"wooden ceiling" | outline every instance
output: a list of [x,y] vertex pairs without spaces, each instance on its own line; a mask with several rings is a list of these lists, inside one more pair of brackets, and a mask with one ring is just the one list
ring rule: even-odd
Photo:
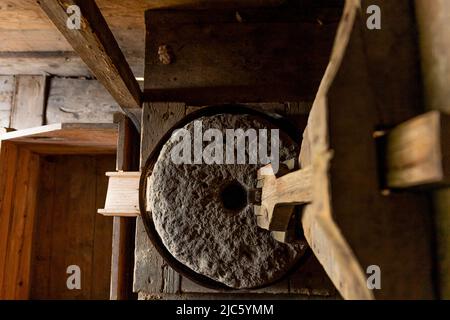
[[[91,76],[90,72],[86,66],[74,52],[71,46],[55,27],[38,5],[36,0],[0,0],[0,75],[17,74],[36,74],[47,73],[60,76]],[[136,77],[143,77],[144,73],[145,32],[144,13],[146,9],[167,8],[195,8],[199,9],[216,8],[236,8],[262,6],[273,6],[281,4],[285,0],[215,0],[211,1],[203,0],[97,0],[96,2],[101,10]]]

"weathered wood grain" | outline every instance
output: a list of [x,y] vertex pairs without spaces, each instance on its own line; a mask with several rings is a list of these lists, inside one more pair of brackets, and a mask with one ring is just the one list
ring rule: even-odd
[[46,111],[46,124],[70,122],[99,123],[112,123],[114,114],[120,111],[119,105],[98,80],[76,79],[52,78],[49,85],[49,93]]
[[5,141],[11,141],[26,145],[29,149],[38,153],[55,154],[96,154],[115,153],[117,146],[117,125],[112,123],[101,124],[83,123],[60,123],[6,133],[2,135],[1,139]]
[[15,90],[15,81],[14,76],[0,76],[0,127],[9,128],[10,126],[10,119],[11,111],[13,103],[13,99]]
[[[66,38],[80,56],[96,77],[105,87],[111,94],[122,108],[137,108],[141,107],[141,90],[121,50],[95,2],[93,1],[86,1],[64,0],[52,1],[42,0],[39,4],[59,30]],[[81,30],[70,30],[66,24],[68,17],[65,9],[71,5],[77,5],[80,9],[82,16]]]
[[[91,294],[91,299],[96,300],[109,300],[110,296],[111,278],[111,263],[112,251],[113,229],[113,218],[109,217],[104,217],[97,214],[94,219],[94,236],[92,261],[93,275]],[[107,180],[105,173],[115,168],[114,156],[97,156],[95,169],[96,181],[96,195],[95,208],[99,208],[104,202],[107,192]]]
[[98,213],[105,216],[126,217],[136,217],[140,215],[139,204],[139,185],[141,174],[140,172],[130,172],[107,172],[106,175],[109,180],[106,198],[106,202],[104,205],[104,209],[99,209]]
[[15,129],[23,129],[40,126],[44,124],[44,116],[47,93],[47,78],[44,76],[29,76],[21,75],[15,77],[15,93],[13,106],[11,112],[11,119],[10,126]]
[[29,299],[31,264],[31,254],[33,239],[33,232],[37,191],[37,180],[39,164],[39,158],[28,150],[20,149],[8,143],[2,143],[1,157],[2,169],[0,176],[0,190],[2,194],[0,218],[2,231],[2,245],[0,259],[0,285],[0,298],[5,299]]
[[[450,91],[448,85],[450,81],[450,59],[447,53],[450,47],[450,35],[447,27],[450,16],[450,2],[443,0],[430,2],[425,0],[414,0],[416,12],[421,58],[425,105],[428,110],[437,110],[450,115]],[[436,191],[433,195],[433,201],[435,209],[434,220],[436,236],[438,280],[440,298],[446,299],[450,299],[450,193],[450,189],[443,189]],[[450,149],[447,144],[446,150]]]
[[[242,24],[236,20],[236,11],[150,11],[146,13],[147,31],[147,41],[145,89],[145,99],[149,101],[184,101],[190,103],[246,102],[287,100],[292,101],[308,98],[312,99],[326,67],[337,24],[333,22],[322,24],[315,23],[313,17],[306,18],[294,9],[269,11],[260,10],[241,12],[245,20]],[[173,56],[171,65],[160,63],[158,52],[161,45],[169,46]]]
[[[151,243],[147,235],[141,218],[137,218],[135,252],[134,289],[135,292],[147,292],[156,294],[156,295],[165,293],[172,294],[180,291],[180,285],[179,274],[167,265]],[[185,104],[181,103],[149,103],[144,105],[142,122],[141,159],[141,168],[150,154],[164,134],[174,125],[185,116]]]

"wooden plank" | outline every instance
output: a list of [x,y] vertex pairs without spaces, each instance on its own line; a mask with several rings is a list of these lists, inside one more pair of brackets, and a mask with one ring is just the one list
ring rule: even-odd
[[450,134],[450,117],[442,114],[437,111],[433,111],[412,119],[400,125],[391,131],[387,136],[386,157],[386,179],[388,188],[401,188],[418,187],[427,185],[442,186],[450,184],[450,161],[448,148],[449,144],[448,138]]
[[[31,74],[35,75],[40,74],[47,74],[65,77],[69,76],[74,77],[92,77],[92,74],[88,68],[77,54],[72,51],[34,51],[30,52],[14,51],[10,51],[6,52],[0,52],[0,74],[8,75],[25,74]],[[9,31],[1,33],[14,40],[16,44],[21,43]],[[53,41],[54,45],[61,42],[59,41]],[[51,47],[50,50],[56,50],[55,47]],[[11,41],[9,38],[7,41]]]
[[[137,297],[133,292],[134,251],[135,244],[136,224],[136,219],[132,219],[113,217],[113,236],[111,270],[111,277],[110,300],[133,300]],[[118,123],[119,129],[119,134],[116,161],[116,170],[120,171],[135,170],[139,170],[140,137],[131,120],[123,114],[119,113],[115,115],[115,123]],[[138,118],[142,118],[141,112]],[[139,108],[139,112],[143,111]]]
[[[145,101],[183,101],[194,104],[198,103],[243,102],[289,100],[293,101],[305,98],[313,98],[327,64],[337,24],[332,22],[321,25],[310,21],[311,16],[305,18],[305,12],[294,8],[283,10],[260,10],[239,12],[245,17],[245,23],[236,22],[236,11],[209,11],[200,13],[196,11],[146,11],[147,35],[147,52],[145,86]],[[170,48],[173,62],[167,65],[160,62],[158,51],[162,43]]]
[[114,217],[113,234],[111,277],[110,300],[135,300],[136,296],[133,292],[133,281],[134,259],[134,247],[136,224],[136,220],[127,218]]
[[78,122],[87,123],[112,123],[114,114],[120,111],[120,107],[117,103],[104,87],[97,80],[79,79],[71,79],[57,78],[53,77],[50,82],[49,95],[46,110],[46,124]]
[[[94,1],[90,1],[60,0],[56,1],[48,0],[42,0],[40,5],[52,21],[88,66],[96,77],[105,87],[123,108],[136,108],[141,107],[141,91],[123,54],[101,13]],[[78,5],[82,15],[81,30],[71,30],[67,28],[67,22],[68,16],[66,12],[66,8],[71,5]]]
[[5,268],[7,264],[6,256],[7,256],[10,232],[10,228],[12,221],[12,208],[14,196],[14,188],[16,176],[16,172],[18,165],[18,150],[16,146],[7,142],[2,142],[0,152],[1,165],[0,168],[0,217],[0,296],[3,300],[7,298],[6,293],[3,289],[7,280],[7,271]]
[[[3,272],[3,282],[1,290],[1,296],[5,299],[29,299],[29,285],[31,265],[31,252],[33,240],[33,232],[36,200],[37,180],[39,170],[39,161],[38,157],[27,150],[19,149],[17,159],[19,170],[15,172],[15,176],[14,185],[12,186],[13,194],[20,195],[9,199],[11,202],[9,210],[10,217],[9,226],[9,232]],[[8,212],[3,213],[8,215]]]
[[[96,218],[95,209],[104,199],[107,182],[103,171],[114,168],[114,156],[101,156],[97,157],[89,156],[47,156],[42,158],[39,195],[41,198],[39,204],[35,238],[40,240],[35,244],[33,269],[31,298],[36,299],[107,299],[109,295],[109,271],[111,252],[112,220],[107,218]],[[78,265],[81,269],[81,290],[68,290],[66,283],[68,276],[65,271],[69,265]]]
[[10,128],[10,116],[13,103],[13,99],[15,90],[15,80],[13,76],[0,76],[0,127]]
[[10,141],[24,145],[31,150],[39,153],[56,154],[74,154],[115,153],[117,146],[117,124],[65,123],[61,124],[55,124],[5,133],[0,137],[4,141]]
[[[448,54],[446,54],[450,47],[450,40],[447,28],[450,10],[450,3],[447,1],[437,1],[429,2],[422,0],[416,0],[415,3],[417,27],[419,35],[419,41],[421,56],[421,61],[423,80],[425,104],[428,110],[438,110],[446,114],[450,114],[450,92],[448,85],[450,78],[450,64]],[[450,192],[450,188],[435,191],[433,195],[434,211],[434,222],[436,235],[437,277],[439,296],[443,299],[450,299]],[[449,150],[447,146],[444,150]]]
[[[98,300],[109,300],[110,297],[111,275],[108,271],[111,265],[113,226],[113,218],[103,216],[96,214],[94,222],[94,240],[92,261],[93,275],[92,280],[91,299]],[[100,207],[104,202],[106,196],[108,183],[105,172],[115,169],[115,160],[114,156],[96,156],[96,166],[95,170],[96,174],[96,199],[95,208]]]
[[[53,210],[54,228],[52,243],[52,260],[51,279],[52,297],[59,299],[87,299],[91,297],[93,278],[93,269],[94,229],[96,198],[95,158],[88,156],[58,157],[58,165],[56,174],[58,178],[55,186],[58,191],[56,195],[54,211]],[[69,290],[66,285],[67,276],[66,269],[72,265],[80,266],[81,272],[81,290]]]
[[104,209],[99,209],[98,213],[104,216],[136,217],[140,215],[139,204],[139,186],[141,174],[140,172],[107,172],[106,175],[109,179],[106,198],[106,202],[104,205]]
[[43,156],[40,160],[41,164],[40,169],[39,187],[38,189],[39,207],[37,205],[35,237],[40,238],[35,243],[33,251],[33,269],[31,279],[31,288],[30,299],[51,299],[50,274],[51,266],[52,246],[53,218],[55,191],[55,182],[56,176],[55,167],[55,161],[51,158]]
[[[134,292],[147,292],[156,294],[171,293],[176,293],[180,291],[179,282],[179,275],[171,268],[167,265],[151,243],[147,235],[141,218],[137,218],[136,231],[135,256],[134,283]],[[185,116],[185,105],[182,103],[150,103],[144,105],[142,123],[143,123],[141,135],[141,167],[164,134],[174,125]]]
[[24,129],[43,125],[47,91],[47,80],[45,76],[24,76],[16,76],[16,88],[13,107],[11,113],[11,121],[10,126],[16,129]]
[[37,194],[39,179],[39,164],[40,160],[38,155],[31,153],[28,168],[27,174],[25,178],[27,187],[26,195],[24,200],[26,203],[25,211],[23,215],[25,220],[23,232],[23,243],[19,251],[23,258],[21,260],[19,266],[19,276],[17,280],[18,288],[16,291],[16,299],[28,299],[30,295],[31,272],[33,267],[32,262],[32,252],[35,240],[34,235],[35,218],[36,214],[36,208],[39,204],[39,199],[37,198]]

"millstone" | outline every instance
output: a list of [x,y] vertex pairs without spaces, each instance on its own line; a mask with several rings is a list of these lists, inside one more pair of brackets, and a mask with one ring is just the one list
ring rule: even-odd
[[[252,205],[246,203],[246,190],[257,187],[257,170],[263,165],[259,164],[210,165],[204,164],[174,164],[171,157],[171,151],[181,140],[181,136],[173,135],[163,148],[153,170],[148,186],[148,203],[156,229],[164,245],[177,260],[196,272],[235,289],[262,287],[279,279],[297,263],[306,249],[306,245],[302,240],[296,243],[284,244],[275,241],[269,232],[258,228]],[[226,129],[265,129],[274,129],[269,123],[257,116],[221,114],[202,118],[203,130],[212,128],[220,130],[225,138]],[[280,162],[295,157],[297,145],[289,138],[280,132]],[[194,136],[194,126],[193,122],[184,127]],[[210,143],[203,142],[204,148]],[[270,144],[267,149],[270,155]]]

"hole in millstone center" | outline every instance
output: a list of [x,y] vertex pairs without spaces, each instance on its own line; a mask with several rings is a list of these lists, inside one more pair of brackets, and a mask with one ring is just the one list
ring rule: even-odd
[[220,196],[222,202],[225,209],[235,212],[239,212],[240,211],[247,206],[247,191],[245,187],[241,185],[238,181],[235,180],[225,186],[222,190]]

